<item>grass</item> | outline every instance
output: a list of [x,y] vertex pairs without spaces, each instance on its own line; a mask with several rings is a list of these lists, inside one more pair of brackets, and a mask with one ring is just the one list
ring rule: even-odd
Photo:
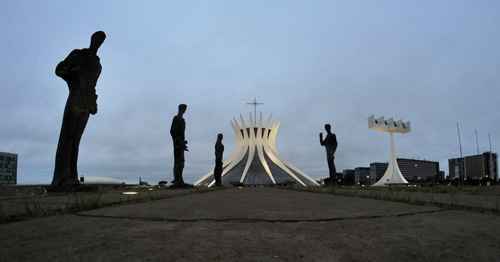
[[[0,224],[5,223],[25,220],[33,218],[62,214],[68,214],[100,208],[124,204],[145,202],[186,195],[189,194],[210,192],[224,188],[194,188],[184,191],[178,191],[178,193],[172,194],[173,190],[163,189],[149,190],[149,188],[143,188],[131,187],[121,191],[100,190],[92,192],[81,192],[48,194],[42,195],[17,198],[20,200],[9,204],[15,206],[15,212],[6,208],[7,201],[17,201],[13,200],[0,201]],[[137,191],[138,195],[121,195],[122,191]],[[59,202],[51,203],[55,198],[66,198],[66,201],[59,199]],[[48,197],[52,198],[52,200],[47,198]]]
[[[331,186],[327,187],[291,188],[288,189],[320,193],[325,193],[346,196],[350,196],[397,202],[420,205],[433,205],[445,208],[468,210],[483,212],[492,212],[500,215],[500,187],[461,187],[445,186],[423,187],[372,187],[338,186]],[[488,201],[496,201],[492,203],[488,203]]]
[[87,195],[78,194],[78,193],[73,194],[73,203],[64,208],[68,210],[79,211],[95,209],[101,207],[105,203],[102,198],[104,193],[100,192],[99,192]]
[[41,204],[39,198],[31,198],[30,200],[24,201],[24,206],[25,214],[28,216],[33,217],[37,217],[45,215],[48,213],[48,210],[44,209]]

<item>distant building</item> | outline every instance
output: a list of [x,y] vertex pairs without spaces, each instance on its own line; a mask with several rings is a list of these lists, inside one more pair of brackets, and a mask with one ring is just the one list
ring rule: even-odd
[[139,185],[142,186],[150,186],[150,184],[146,181],[142,180],[142,177],[139,176]]
[[0,152],[0,184],[17,184],[17,154],[8,153],[2,152]]
[[445,172],[441,170],[440,169],[439,174],[438,181],[442,182],[443,181],[445,180]]
[[336,175],[337,183],[342,184],[343,182],[343,173],[339,172],[341,173],[337,172]]
[[[426,182],[435,182],[439,181],[440,175],[439,166],[439,162],[433,161],[410,159],[402,158],[398,158],[397,161],[400,170],[402,174],[407,181],[411,183]],[[372,184],[379,180],[384,174],[388,166],[388,163],[375,162],[370,164],[369,173],[370,171],[370,184]]]
[[487,179],[498,180],[498,173],[497,154],[490,152],[485,152],[485,153],[477,155],[466,156],[461,158],[453,158],[448,160],[449,166],[449,179],[457,179],[462,181]]
[[451,158],[453,159],[448,159],[449,172],[447,178],[450,180],[463,180],[465,171],[464,168],[464,158]]
[[437,182],[439,179],[439,162],[435,161],[421,160],[398,158],[397,161],[401,172],[405,178],[409,182]]
[[354,184],[359,185],[369,185],[371,184],[370,173],[370,168],[368,167],[358,167],[354,169]]
[[[329,183],[330,181],[330,177],[328,176],[329,177],[324,177],[316,179],[316,182],[321,185],[325,185]],[[343,178],[343,173],[338,173],[337,171],[335,178],[335,184],[342,184]]]
[[342,172],[342,183],[346,185],[351,185],[355,184],[355,170],[351,169],[344,169]]
[[379,162],[375,162],[370,164],[370,177],[371,181],[370,184],[374,184],[375,183],[382,178],[388,166],[388,164],[386,161],[385,163]]
[[115,178],[111,177],[93,176],[79,176],[80,180],[80,183],[90,185],[121,185],[126,184],[126,182],[120,179]]

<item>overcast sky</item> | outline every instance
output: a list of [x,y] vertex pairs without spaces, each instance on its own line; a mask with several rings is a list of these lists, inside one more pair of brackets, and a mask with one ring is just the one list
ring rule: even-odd
[[474,128],[478,129],[481,150],[488,150],[488,132],[496,142],[500,137],[500,50],[500,1],[379,0],[347,1],[108,1],[35,1],[5,0],[0,2],[0,22],[2,35],[0,43],[0,150],[19,154],[18,183],[48,183],[52,180],[54,158],[67,92],[66,84],[54,74],[55,67],[72,49],[88,47],[90,34],[98,30],[106,31],[108,37],[99,52],[103,70],[97,86],[99,113],[90,119],[80,146],[79,175],[112,177],[133,182],[140,176],[153,183],[172,178],[172,152],[169,128],[179,102],[190,105],[185,116],[190,150],[186,155],[185,180],[192,182],[210,170],[214,161],[213,145],[218,131],[225,134],[226,156],[234,149],[234,137],[229,121],[235,116],[253,109],[244,103],[256,97],[265,104],[259,108],[265,114],[272,113],[281,123],[277,144],[282,157],[313,177],[327,176],[324,148],[319,147],[318,135],[326,122],[331,122],[340,142],[336,160],[339,169],[365,166],[374,161],[386,161],[388,157],[388,135],[367,129],[367,118],[371,115],[401,118],[412,122],[413,132],[396,137],[398,156],[436,160],[447,173],[447,159],[458,155],[456,121],[462,124],[464,153],[475,153]]

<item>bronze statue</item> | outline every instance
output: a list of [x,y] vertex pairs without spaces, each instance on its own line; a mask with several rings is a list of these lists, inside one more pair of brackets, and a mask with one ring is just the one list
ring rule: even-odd
[[327,162],[329,170],[329,176],[328,183],[331,184],[335,182],[336,176],[336,169],[334,161],[335,157],[335,153],[337,148],[337,141],[336,136],[335,134],[331,132],[331,125],[329,124],[325,124],[325,129],[327,133],[327,135],[325,139],[323,139],[323,134],[321,131],[319,135],[320,140],[320,144],[325,147],[326,151]]
[[178,107],[178,111],[177,115],[173,118],[171,127],[170,132],[173,142],[174,152],[174,166],[173,171],[174,175],[174,179],[172,182],[174,187],[182,187],[186,185],[183,180],[182,174],[184,166],[185,160],[184,155],[184,151],[188,151],[187,144],[188,143],[185,139],[185,121],[183,115],[187,109],[187,104],[180,104]]
[[215,165],[214,172],[215,186],[222,186],[222,182],[221,177],[223,169],[223,156],[224,146],[222,142],[223,136],[222,132],[217,135],[217,140],[215,146]]
[[78,155],[80,141],[89,118],[89,114],[93,115],[97,113],[97,96],[95,88],[98,79],[102,69],[97,52],[99,48],[106,38],[106,34],[102,30],[92,34],[90,48],[75,49],[61,62],[56,67],[55,74],[65,80],[69,89],[69,93],[65,107],[61,130],[55,158],[55,165],[52,188],[62,190],[70,189],[79,184],[77,167]]

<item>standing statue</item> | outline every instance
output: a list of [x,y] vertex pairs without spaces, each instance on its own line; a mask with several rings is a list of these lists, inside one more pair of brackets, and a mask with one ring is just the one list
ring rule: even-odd
[[325,129],[327,133],[327,135],[325,139],[323,139],[323,134],[321,131],[319,135],[320,140],[320,144],[325,147],[327,160],[329,171],[329,176],[328,183],[333,184],[336,178],[336,169],[334,161],[335,157],[335,153],[337,148],[337,141],[336,136],[335,134],[331,132],[331,125],[329,124],[325,124]]
[[222,186],[222,182],[221,178],[223,170],[223,156],[224,146],[222,142],[223,136],[222,132],[217,135],[217,140],[215,146],[215,163],[214,174],[215,186],[220,187],[218,186]]
[[102,69],[97,52],[99,48],[106,38],[106,34],[102,31],[97,31],[91,37],[90,48],[75,49],[61,62],[56,67],[55,74],[65,80],[69,89],[69,95],[65,107],[61,130],[55,158],[55,166],[52,187],[58,190],[68,190],[79,184],[77,166],[78,154],[80,141],[89,118],[89,114],[95,115],[97,112],[97,96],[95,88],[98,79]]
[[187,104],[180,104],[178,107],[178,111],[177,115],[173,118],[171,127],[170,132],[173,142],[174,152],[174,167],[173,169],[174,179],[172,182],[174,187],[181,187],[185,186],[182,175],[183,170],[185,161],[184,155],[184,151],[188,151],[187,144],[189,143],[185,139],[185,127],[186,125],[183,116],[187,109]]

